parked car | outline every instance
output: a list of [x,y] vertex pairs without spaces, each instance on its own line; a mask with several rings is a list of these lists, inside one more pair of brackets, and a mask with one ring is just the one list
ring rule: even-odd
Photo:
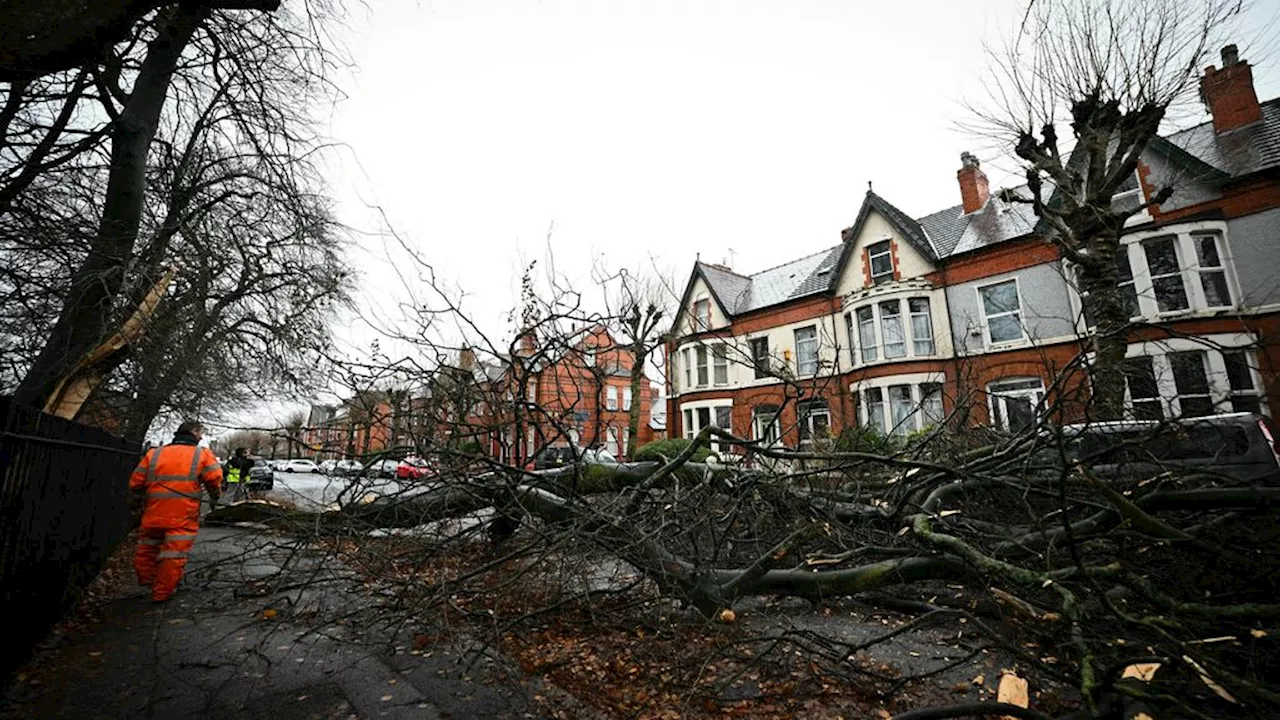
[[320,472],[327,475],[335,474],[336,466],[338,461],[333,459],[328,459],[319,463]]
[[254,462],[254,466],[250,469],[247,489],[251,491],[269,491],[273,489],[274,485],[274,469],[262,458],[251,458]]
[[393,478],[396,476],[396,471],[400,461],[396,459],[386,458],[372,461],[363,468],[363,475],[368,477]]
[[1269,477],[1280,484],[1280,450],[1276,446],[1274,429],[1269,418],[1251,413],[1235,413],[1171,421],[1117,421],[1065,426],[1062,433],[1070,439],[1069,452],[1071,459],[1087,461],[1098,476],[1106,478],[1148,477],[1170,469],[1203,472],[1252,483]]
[[567,446],[552,446],[545,448],[535,456],[533,463],[533,470],[546,470],[571,464],[578,460],[587,464],[616,465],[620,463],[613,455],[603,448],[584,448]]
[[398,463],[396,467],[395,474],[396,479],[403,480],[407,480],[420,479],[433,473],[427,461],[421,458],[411,456],[406,458]]
[[307,459],[291,459],[283,462],[279,468],[281,472],[293,473],[297,472],[308,473],[321,473],[320,467],[314,461]]
[[351,459],[338,460],[335,470],[335,474],[342,476],[353,476],[358,475],[363,471],[363,466],[359,461]]

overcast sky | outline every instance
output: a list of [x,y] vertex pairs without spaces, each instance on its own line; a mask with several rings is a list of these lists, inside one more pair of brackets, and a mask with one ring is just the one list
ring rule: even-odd
[[[748,274],[835,245],[855,217],[867,185],[915,217],[959,203],[955,174],[962,150],[976,151],[996,186],[1013,183],[1009,163],[984,140],[956,129],[969,116],[963,102],[984,99],[985,44],[1003,41],[1021,16],[1025,0],[945,0],[929,2],[649,0],[629,3],[593,0],[381,0],[364,8],[351,3],[347,48],[357,68],[341,80],[348,96],[326,115],[329,134],[346,148],[331,177],[344,221],[361,230],[377,226],[365,204],[378,205],[392,227],[445,277],[461,286],[478,323],[498,337],[512,330],[502,317],[514,305],[521,262],[545,256],[548,229],[559,269],[586,286],[596,259],[613,268],[646,266],[653,256],[683,284],[697,255]],[[355,254],[363,274],[361,305],[389,318],[403,294],[378,237],[364,235]],[[1242,42],[1241,56],[1254,63],[1260,98],[1280,96],[1280,76],[1267,42]],[[1263,0],[1244,24],[1253,31],[1274,19],[1279,2]],[[363,345],[371,335],[345,326],[339,333]]]

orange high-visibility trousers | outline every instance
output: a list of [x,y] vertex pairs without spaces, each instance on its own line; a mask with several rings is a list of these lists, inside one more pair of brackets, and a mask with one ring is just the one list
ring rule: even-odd
[[172,444],[149,451],[130,478],[131,489],[146,489],[146,508],[143,515],[134,564],[139,583],[151,587],[153,600],[164,601],[172,595],[181,579],[188,555],[194,544],[199,527],[200,485],[204,485],[213,495],[221,483],[221,470],[213,454],[207,449],[187,444]]

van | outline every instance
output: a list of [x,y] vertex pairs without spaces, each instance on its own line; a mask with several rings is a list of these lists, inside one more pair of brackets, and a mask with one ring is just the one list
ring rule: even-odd
[[1280,454],[1277,450],[1272,422],[1268,417],[1250,413],[1234,413],[1169,421],[1114,421],[1065,426],[1062,430],[1068,441],[1068,454],[1072,461],[1087,462],[1096,474],[1104,478],[1147,477],[1169,470],[1211,474],[1246,483],[1280,484]]

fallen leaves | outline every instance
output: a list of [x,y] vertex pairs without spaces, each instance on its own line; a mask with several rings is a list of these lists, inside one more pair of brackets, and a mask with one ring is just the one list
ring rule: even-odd
[[1140,680],[1143,682],[1151,682],[1157,670],[1161,667],[1161,663],[1138,663],[1127,666],[1122,673],[1122,678],[1132,678]]
[[278,611],[272,608],[268,608],[263,611],[261,615],[263,620],[269,620],[273,619],[278,615]]
[[732,609],[726,608],[719,613],[718,618],[721,623],[728,624],[733,624],[736,620],[736,614]]

